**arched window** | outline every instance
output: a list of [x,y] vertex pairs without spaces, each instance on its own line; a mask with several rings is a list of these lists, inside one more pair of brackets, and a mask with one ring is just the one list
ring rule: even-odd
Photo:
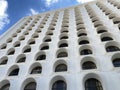
[[57,58],[67,57],[68,56],[67,52],[60,52],[57,56]]
[[106,46],[106,51],[109,52],[120,51],[120,49],[116,46],[108,46],[107,48]]
[[52,89],[53,90],[67,90],[67,86],[65,82],[61,80],[60,80],[58,81],[57,81],[53,84]]
[[57,67],[56,65],[55,72],[60,72],[67,71],[67,66],[64,64],[59,64]]
[[114,40],[110,37],[105,37],[101,38],[101,41],[107,41]]
[[32,45],[30,44],[35,44],[35,43],[34,39],[33,41],[30,41],[29,44]]
[[25,87],[24,90],[36,90],[36,82],[32,82],[28,83]]
[[85,33],[81,33],[77,35],[79,36],[77,37],[83,36],[87,36],[87,34]]
[[20,46],[20,42],[19,42],[15,44],[14,47],[19,47]]
[[63,43],[59,45],[59,48],[66,47],[68,47],[68,44],[67,43]]
[[62,36],[60,39],[62,40],[63,39],[68,39],[68,36]]
[[19,72],[19,68],[15,68],[17,69],[12,70],[9,75],[10,76],[17,76]]
[[89,49],[83,49],[80,53],[81,55],[85,55],[92,54],[92,51]]
[[82,65],[82,69],[84,70],[91,69],[96,69],[97,68],[95,64],[93,62],[89,61],[86,61],[88,62],[84,62]]
[[10,83],[8,83],[6,84],[0,88],[0,90],[9,90],[10,86]]
[[8,52],[8,55],[13,55],[15,52],[15,50],[10,50],[12,51]]
[[7,64],[8,60],[9,59],[7,59],[3,60],[0,64],[0,65],[4,65]]
[[19,63],[25,62],[26,58],[27,57],[22,57],[16,62]]
[[49,46],[44,46],[39,50],[45,50],[49,49]]
[[103,33],[108,31],[105,30],[100,30],[99,29],[98,34]]
[[39,55],[36,59],[37,60],[45,60],[46,59],[46,55],[44,54]]
[[1,47],[1,49],[5,49],[7,46],[7,44],[2,44]]
[[26,53],[31,52],[31,48],[28,48],[24,50],[23,53]]
[[103,90],[101,82],[96,79],[92,78],[88,79],[85,81],[85,90]]
[[42,67],[41,66],[37,66],[33,68],[31,72],[31,74],[40,74],[42,71]]
[[87,40],[83,40],[79,42],[79,45],[85,44],[89,44],[89,41]]
[[52,40],[50,39],[45,39],[44,42],[50,42]]
[[115,58],[113,61],[114,68],[115,67],[120,67],[120,58]]

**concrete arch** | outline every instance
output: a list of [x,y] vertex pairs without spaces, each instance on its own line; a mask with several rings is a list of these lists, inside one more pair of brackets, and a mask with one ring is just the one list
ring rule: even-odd
[[56,81],[61,80],[65,82],[67,86],[67,82],[66,79],[62,76],[58,75],[58,76],[53,77],[49,83],[49,88],[50,86],[49,90],[52,90],[52,86]]
[[42,65],[38,62],[34,62],[36,63],[32,63],[29,68],[28,74],[30,74],[33,69],[34,68],[38,66],[40,66],[42,69]]
[[62,59],[60,59],[56,61],[53,65],[53,72],[54,72],[56,67],[60,64],[65,64],[67,67],[67,72],[68,70],[68,65],[66,61]]
[[26,79],[22,82],[21,88],[20,86],[20,90],[24,90],[25,86],[29,83],[31,82],[35,82],[37,84],[36,80],[32,77],[30,77]]

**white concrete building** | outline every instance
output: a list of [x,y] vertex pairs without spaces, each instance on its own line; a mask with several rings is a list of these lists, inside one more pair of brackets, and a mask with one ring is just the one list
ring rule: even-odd
[[44,13],[28,17],[23,18],[6,32],[5,34],[1,36],[0,41],[0,90],[120,90],[120,84],[119,86],[120,80],[120,0],[97,0],[95,1],[67,8],[49,12]]

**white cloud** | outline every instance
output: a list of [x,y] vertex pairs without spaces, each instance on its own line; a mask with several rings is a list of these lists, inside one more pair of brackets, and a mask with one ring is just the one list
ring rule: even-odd
[[54,3],[58,2],[58,0],[46,0],[46,5],[49,6]]
[[84,3],[89,2],[94,0],[77,0],[77,2]]
[[8,2],[5,0],[0,0],[0,30],[2,30],[5,26],[6,25],[10,23],[10,21],[8,17],[9,17],[7,13],[6,13],[8,6]]
[[39,12],[31,8],[30,11],[30,15],[35,15],[39,13]]

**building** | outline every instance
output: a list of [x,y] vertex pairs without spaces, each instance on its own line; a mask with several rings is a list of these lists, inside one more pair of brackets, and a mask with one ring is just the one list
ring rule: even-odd
[[92,2],[91,2],[71,7],[54,11],[52,11],[32,16],[22,18],[21,20],[8,30],[5,34],[1,36],[0,41],[0,90],[120,90],[120,85],[119,87],[120,79],[120,0],[97,0]]

